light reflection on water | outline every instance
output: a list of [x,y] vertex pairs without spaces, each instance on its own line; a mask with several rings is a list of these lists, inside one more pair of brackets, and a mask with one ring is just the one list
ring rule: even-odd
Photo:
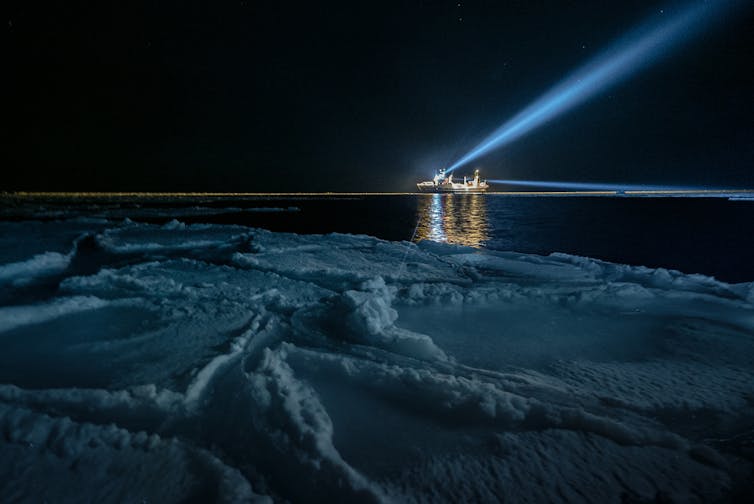
[[417,217],[418,223],[414,241],[427,240],[476,247],[482,247],[489,238],[489,225],[487,211],[487,201],[484,194],[436,194],[422,195],[418,197]]

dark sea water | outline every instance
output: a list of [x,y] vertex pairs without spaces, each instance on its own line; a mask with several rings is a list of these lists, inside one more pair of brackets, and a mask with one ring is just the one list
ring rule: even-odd
[[426,194],[420,195],[332,196],[217,198],[140,198],[31,200],[5,204],[1,218],[11,220],[39,217],[50,219],[101,216],[111,219],[129,218],[138,222],[164,223],[174,218],[187,223],[232,223],[294,233],[338,233],[366,234],[389,240],[432,240],[466,245],[488,249],[541,254],[561,252],[627,264],[676,269],[688,273],[700,273],[730,282],[754,281],[754,201],[732,201],[725,198],[640,197],[546,197],[485,194],[473,195],[454,195]]

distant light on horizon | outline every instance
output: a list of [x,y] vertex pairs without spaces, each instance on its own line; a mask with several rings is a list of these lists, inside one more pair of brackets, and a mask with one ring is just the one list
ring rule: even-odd
[[703,20],[708,20],[713,13],[729,1],[699,2],[686,7],[678,15],[666,20],[667,16],[662,14],[662,20],[646,24],[617,41],[610,47],[567,77],[506,122],[477,145],[446,169],[448,173],[521,137],[623,80],[666,54],[678,43],[688,38]]

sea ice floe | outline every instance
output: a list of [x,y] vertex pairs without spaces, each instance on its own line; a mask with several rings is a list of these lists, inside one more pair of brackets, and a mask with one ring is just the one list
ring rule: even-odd
[[[706,276],[615,264],[561,254],[538,256],[430,243],[394,243],[367,236],[285,234],[236,226],[188,225],[176,220],[160,225],[78,221],[47,250],[29,249],[26,257],[2,253],[0,311],[0,500],[185,500],[252,501],[257,499],[383,501],[531,500],[535,501],[710,500],[738,497],[752,466],[744,441],[754,425],[754,313],[752,284],[729,285]],[[30,222],[13,230],[39,236],[46,224]]]

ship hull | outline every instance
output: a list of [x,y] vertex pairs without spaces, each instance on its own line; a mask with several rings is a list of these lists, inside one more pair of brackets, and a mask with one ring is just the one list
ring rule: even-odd
[[466,194],[485,193],[488,189],[488,187],[465,187],[457,188],[447,187],[441,186],[423,187],[419,184],[417,184],[418,191],[422,193],[455,193]]
[[432,184],[416,184],[416,188],[423,193],[439,193],[470,194],[485,193],[489,187],[487,184],[481,184],[475,187],[474,186],[459,184],[440,184],[436,185]]

